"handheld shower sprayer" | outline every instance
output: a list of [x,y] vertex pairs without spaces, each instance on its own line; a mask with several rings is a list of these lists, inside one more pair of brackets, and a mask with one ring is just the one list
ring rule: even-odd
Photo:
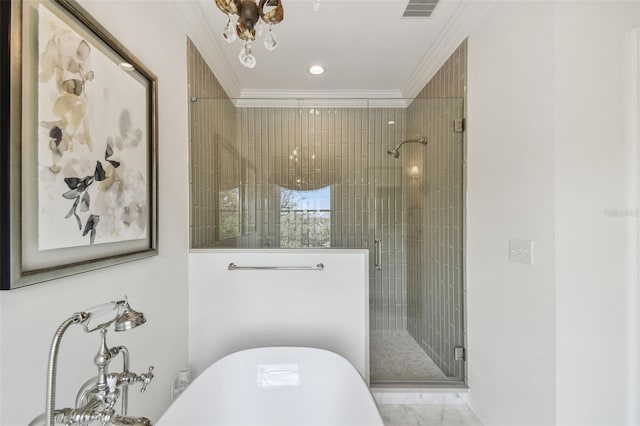
[[[125,331],[136,327],[145,323],[146,319],[143,314],[132,309],[129,304],[126,297],[122,300],[109,302],[87,309],[84,313],[88,314],[87,320],[82,321],[83,330],[89,333],[98,330],[104,329],[113,324],[115,331]],[[108,321],[97,325],[92,328],[88,325],[92,319],[101,317],[116,310],[115,316]]]
[[402,142],[396,146],[394,148],[387,151],[387,154],[392,156],[396,159],[399,158],[400,154],[400,150],[401,146],[407,143],[419,143],[423,145],[427,145],[428,142],[427,137],[422,137],[422,138],[414,140],[407,140]]

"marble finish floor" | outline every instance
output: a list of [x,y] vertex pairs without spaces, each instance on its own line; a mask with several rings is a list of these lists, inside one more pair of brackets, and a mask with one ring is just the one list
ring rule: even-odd
[[370,367],[371,381],[418,381],[441,380],[447,378],[444,374],[424,351],[407,331],[370,330]]
[[378,405],[385,425],[387,426],[482,426],[482,424],[468,407],[462,404],[452,405],[437,405],[422,404],[418,405]]

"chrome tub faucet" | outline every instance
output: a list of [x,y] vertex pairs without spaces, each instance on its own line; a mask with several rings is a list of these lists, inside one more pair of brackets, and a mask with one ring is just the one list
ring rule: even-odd
[[[142,383],[141,392],[145,391],[147,386],[152,380],[154,367],[150,366],[147,372],[137,374],[129,371],[129,350],[124,346],[109,348],[106,341],[107,328],[113,323],[115,331],[125,331],[146,323],[146,319],[143,314],[132,309],[126,299],[97,306],[86,311],[77,313],[62,323],[54,335],[50,350],[47,379],[46,412],[35,418],[28,426],[53,426],[57,423],[68,425],[88,425],[94,422],[105,425],[151,426],[150,420],[144,417],[128,417],[128,386],[135,383]],[[81,324],[86,332],[100,331],[100,346],[93,360],[98,370],[97,376],[87,381],[80,389],[77,395],[75,408],[55,409],[55,398],[57,357],[61,338],[67,328],[74,324]],[[110,362],[120,354],[123,356],[123,370],[119,372],[109,372]],[[89,324],[91,320],[114,311],[116,315],[110,320],[93,327]],[[119,398],[121,402],[121,413],[116,415],[115,406]]]

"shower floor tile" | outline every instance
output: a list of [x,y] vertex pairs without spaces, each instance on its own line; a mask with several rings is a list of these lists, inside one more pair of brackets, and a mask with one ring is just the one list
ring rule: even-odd
[[371,381],[426,381],[447,379],[444,374],[407,331],[370,330],[370,371]]

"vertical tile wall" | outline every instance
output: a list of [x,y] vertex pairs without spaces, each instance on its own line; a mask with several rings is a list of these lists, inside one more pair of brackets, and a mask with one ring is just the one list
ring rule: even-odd
[[331,247],[373,249],[375,237],[382,241],[382,271],[375,270],[372,251],[370,266],[370,316],[372,329],[406,329],[406,273],[404,221],[402,206],[402,163],[386,154],[387,150],[403,140],[406,127],[406,110],[399,108],[237,108],[239,144],[237,148],[242,158],[255,169],[255,200],[250,213],[255,216],[255,230],[242,237],[241,247],[277,247],[279,243],[279,187],[300,190],[314,190],[331,184]]
[[[232,150],[236,141],[235,108],[205,61],[191,41],[187,39],[187,61],[190,104],[190,172],[191,210],[190,228],[191,248],[215,247],[219,244],[218,233],[218,192],[225,183],[236,180],[238,168],[224,161],[221,154]],[[233,244],[233,240],[226,241],[227,245]],[[216,98],[215,102],[207,101]]]
[[404,160],[404,187],[406,195],[404,199],[407,216],[407,271],[408,331],[448,377],[463,378],[464,364],[453,360],[454,346],[464,346],[463,279],[463,163],[464,156],[462,133],[453,133],[453,119],[464,117],[464,103],[466,84],[466,61],[467,45],[466,40],[453,54],[407,109],[408,137],[414,138],[426,135],[429,140],[428,146],[411,145]]

